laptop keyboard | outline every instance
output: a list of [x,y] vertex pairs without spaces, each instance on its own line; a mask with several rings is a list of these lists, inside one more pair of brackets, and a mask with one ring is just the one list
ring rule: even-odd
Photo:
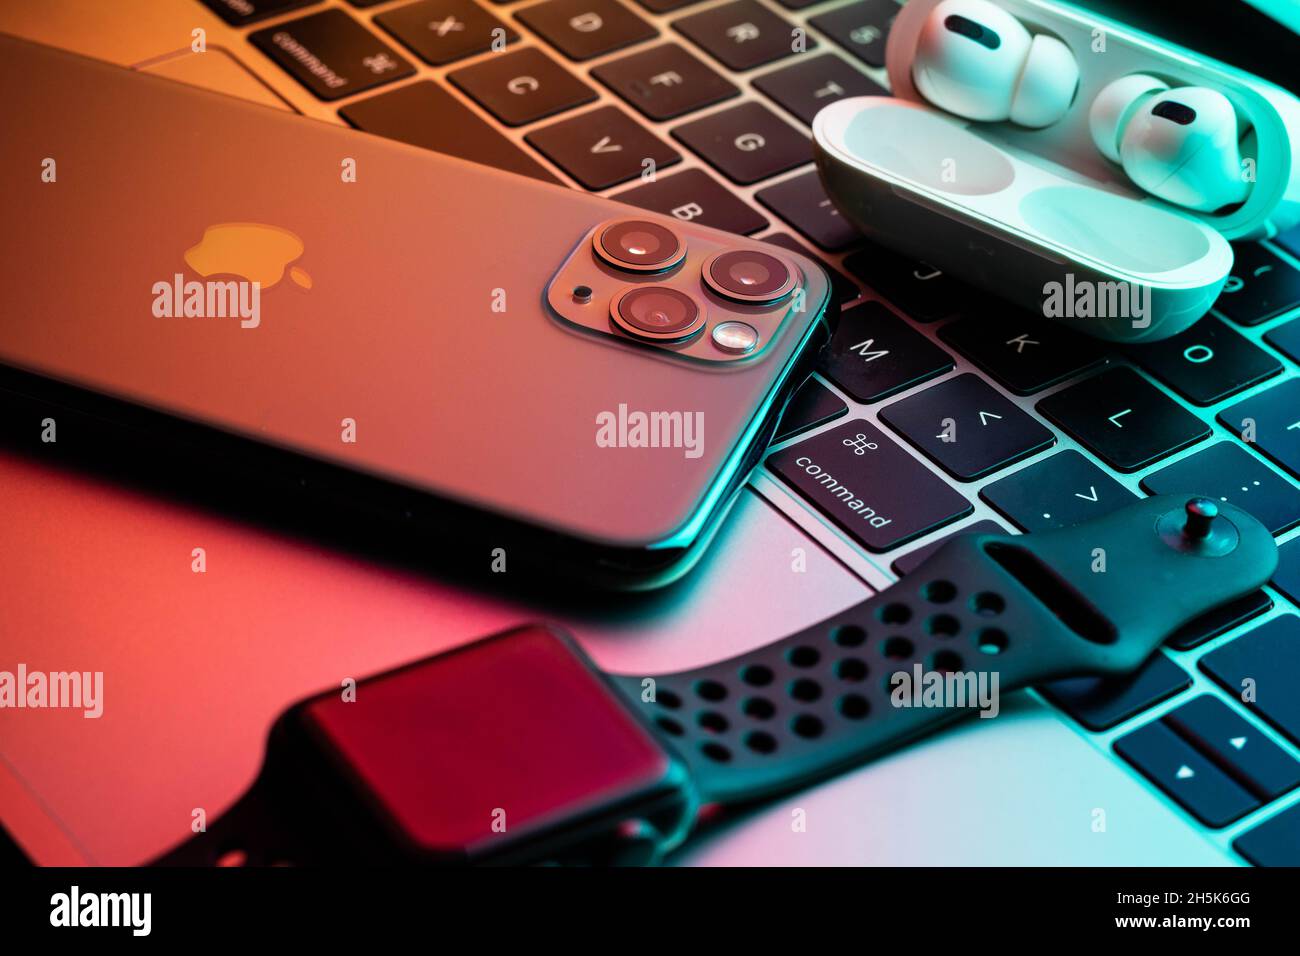
[[931,268],[866,241],[830,204],[814,169],[809,126],[818,109],[841,97],[885,93],[884,50],[896,0],[331,0],[199,0],[246,34],[248,43],[302,85],[353,127],[439,152],[608,195],[625,203],[802,251],[825,263],[845,312],[816,375],[791,402],[758,482],[767,495],[788,495],[802,525],[875,585],[910,570],[954,532],[1057,529],[1111,511],[1141,494],[1196,493],[1231,501],[1261,518],[1281,541],[1281,564],[1270,586],[1186,625],[1139,673],[1120,680],[1059,680],[1039,692],[1098,746],[1115,754],[1221,846],[1258,865],[1300,865],[1300,414],[1300,227],[1270,243],[1236,243],[1234,272],[1210,316],[1170,341],[1137,347],[1113,347],[1018,311]]

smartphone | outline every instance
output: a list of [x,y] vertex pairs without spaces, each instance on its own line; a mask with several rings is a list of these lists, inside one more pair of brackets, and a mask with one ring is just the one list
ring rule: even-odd
[[[625,205],[6,37],[0,37],[0,80],[7,91],[5,145],[0,155],[0,202],[8,219],[0,262],[0,388],[145,434],[162,455],[173,441],[209,450],[214,469],[240,463],[241,482],[309,486],[337,509],[362,509],[416,544],[508,572],[520,565],[614,588],[653,588],[681,576],[705,548],[828,332],[829,278],[812,260],[760,242],[633,209]],[[19,426],[57,441],[57,411]]]

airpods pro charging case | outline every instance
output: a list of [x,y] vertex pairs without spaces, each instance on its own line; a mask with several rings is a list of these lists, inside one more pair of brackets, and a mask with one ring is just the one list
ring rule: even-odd
[[[1067,113],[1055,124],[1036,130],[1006,122],[975,123],[930,105],[914,87],[911,66],[921,28],[940,0],[910,0],[896,16],[886,46],[886,63],[893,95],[849,98],[829,104],[813,120],[817,160],[824,185],[841,212],[870,238],[1012,302],[1092,335],[1118,342],[1153,341],[1184,331],[1210,309],[1230,273],[1234,257],[1229,240],[1268,238],[1300,220],[1300,101],[1278,86],[1095,15],[1051,0],[992,0],[1035,33],[1052,34],[1069,47],[1079,65],[1079,88]],[[1154,75],[1171,85],[1217,88],[1233,104],[1242,132],[1243,175],[1255,177],[1247,200],[1233,208],[1204,214],[1173,205],[1145,193],[1095,147],[1089,128],[1089,106],[1106,84],[1134,72]]]

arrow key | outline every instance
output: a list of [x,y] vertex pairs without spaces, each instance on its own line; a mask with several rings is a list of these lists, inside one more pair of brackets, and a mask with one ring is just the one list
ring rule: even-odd
[[652,170],[673,165],[681,160],[681,155],[617,107],[605,106],[530,132],[524,138],[589,190],[600,190],[637,177],[647,168]]
[[1300,764],[1218,698],[1206,693],[1165,715],[1163,721],[1180,736],[1263,802],[1267,802],[1300,785]]
[[1136,731],[1116,740],[1114,745],[1116,752],[1206,826],[1223,827],[1259,806],[1260,802],[1161,721],[1152,721]]

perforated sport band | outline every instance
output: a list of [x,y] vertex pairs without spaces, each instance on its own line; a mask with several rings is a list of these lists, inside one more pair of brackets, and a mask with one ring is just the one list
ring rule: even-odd
[[698,669],[655,677],[651,695],[644,677],[618,677],[619,687],[687,764],[702,801],[727,804],[763,799],[835,775],[986,705],[987,697],[1063,677],[1133,672],[1178,626],[1266,581],[1276,560],[1272,538],[1252,517],[1228,505],[1163,497],[1147,499],[1083,526],[1025,536],[967,535],[952,540],[896,585],[859,604],[784,639],[747,654]]

